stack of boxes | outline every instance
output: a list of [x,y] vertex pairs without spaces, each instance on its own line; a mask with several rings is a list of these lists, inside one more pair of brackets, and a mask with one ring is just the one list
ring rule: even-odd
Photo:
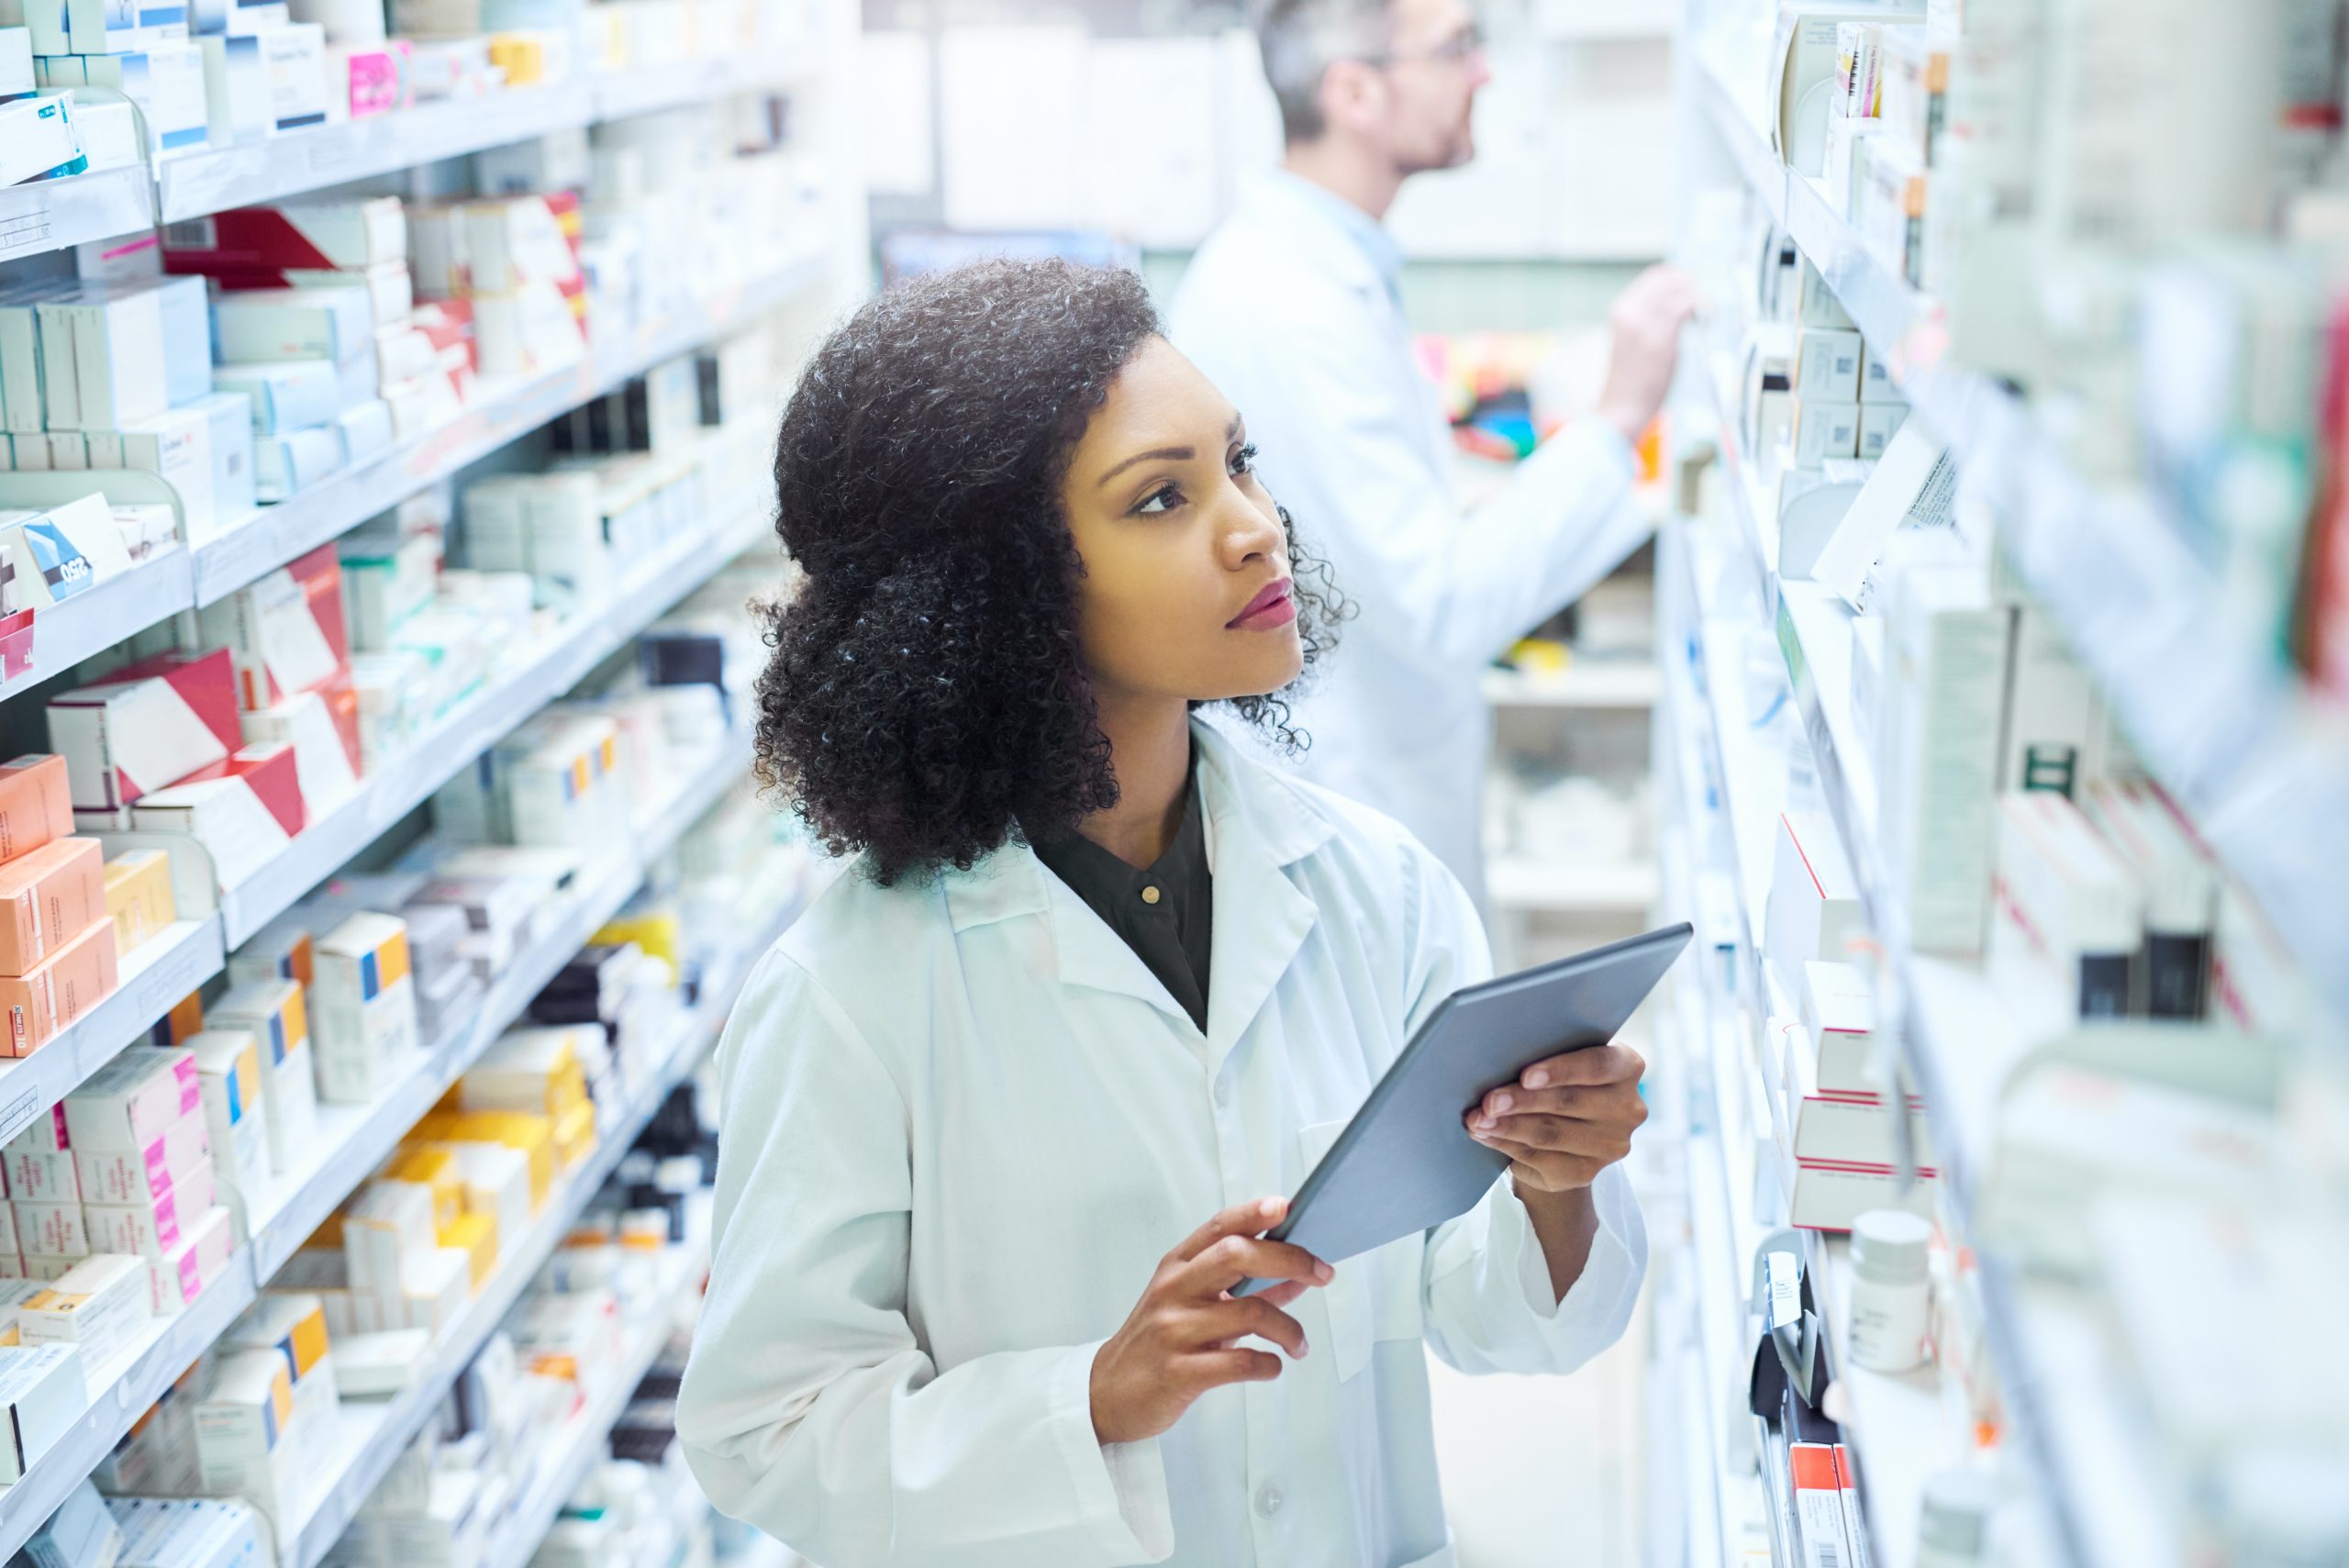
[[356,792],[363,758],[361,745],[358,695],[351,683],[339,557],[331,545],[321,547],[199,611],[198,625],[206,643],[227,650],[234,661],[240,732],[249,745],[291,749],[304,821],[325,817]]
[[73,836],[68,765],[62,758],[51,755],[21,757],[0,769],[0,1054],[22,1057],[45,1044],[115,989],[117,977],[116,927],[109,915],[103,858],[96,840]]
[[[453,416],[471,383],[470,341],[461,330],[450,337],[434,311],[419,321],[409,269],[407,224],[399,200],[386,196],[339,201],[312,200],[228,211],[166,232],[165,264],[173,272],[203,274],[215,280],[218,351],[223,363],[248,366],[234,375],[261,383],[270,432],[285,450],[331,467],[357,464]],[[334,426],[336,451],[304,428]]]
[[186,835],[208,853],[218,886],[236,886],[282,850],[306,822],[295,748],[286,741],[249,744],[239,718],[237,661],[226,648],[201,654],[169,652],[125,666],[95,684],[51,699],[47,709],[51,743],[67,760],[77,824],[95,829],[140,829]]
[[[1877,1076],[1873,994],[1854,960],[1873,948],[1857,882],[1831,819],[1817,811],[1788,811],[1778,821],[1763,945],[1775,995],[1800,999],[1801,1018],[1772,1018],[1765,1059],[1792,1225],[1808,1229],[1846,1232],[1859,1213],[1898,1207],[1930,1217],[1938,1183],[1919,1099],[1903,1096],[1907,1128],[1887,1111],[1899,1089]],[[1903,1165],[1913,1166],[1916,1181],[1904,1181]]]
[[375,337],[380,317],[396,320],[407,308],[406,280],[397,266],[402,231],[396,200],[232,211],[169,230],[163,261],[173,273],[206,275],[218,284],[211,306],[217,384],[248,395],[251,408],[256,495],[263,502],[283,501],[345,467],[367,462],[389,450],[394,438],[391,410],[379,395]]
[[579,265],[580,210],[575,194],[516,196],[414,209],[410,214],[412,259],[417,294],[428,300],[459,302],[469,307],[477,347],[479,373],[495,377],[537,375],[578,363],[586,354],[588,322],[586,282]]
[[[111,1061],[7,1146],[6,1164],[16,1251],[0,1255],[0,1273],[86,1289],[90,1282],[81,1266],[110,1255],[135,1262],[140,1298],[139,1315],[173,1316],[193,1303],[217,1278],[235,1245],[235,1226],[218,1197],[208,1121],[197,1061],[190,1051],[134,1048]],[[123,1270],[107,1263],[108,1278]]]
[[244,398],[213,384],[211,331],[203,285],[195,280],[143,279],[108,282],[42,281],[0,289],[0,429],[7,434],[0,467],[28,471],[131,469],[155,473],[170,483],[182,499],[185,543],[199,546],[250,512],[254,502],[250,407]]
[[623,840],[628,830],[629,796],[620,773],[617,727],[609,717],[590,713],[547,712],[532,718],[456,775],[434,795],[434,820],[440,834],[455,843],[570,849],[585,851]]

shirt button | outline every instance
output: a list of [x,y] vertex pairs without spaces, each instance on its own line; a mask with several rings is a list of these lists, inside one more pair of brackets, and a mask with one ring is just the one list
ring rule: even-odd
[[1141,890],[1141,898],[1146,905],[1155,906],[1161,901],[1161,890],[1156,885],[1148,885]]
[[1233,1092],[1230,1081],[1226,1079],[1219,1078],[1213,1086],[1212,1096],[1217,1106],[1229,1106],[1231,1100]]
[[1268,1482],[1259,1488],[1254,1504],[1261,1517],[1271,1518],[1279,1513],[1285,1502],[1284,1495],[1277,1485]]

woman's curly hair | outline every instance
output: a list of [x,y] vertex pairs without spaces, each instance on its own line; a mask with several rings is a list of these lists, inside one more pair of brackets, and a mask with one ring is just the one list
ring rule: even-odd
[[[879,882],[971,864],[1012,838],[1062,832],[1118,800],[1109,751],[1080,656],[1076,606],[1082,566],[1058,498],[1072,451],[1125,363],[1161,326],[1138,275],[1052,261],[992,261],[918,278],[870,299],[820,347],[800,378],[783,417],[775,459],[779,536],[805,575],[795,596],[770,613],[771,659],[757,686],[758,772],[838,854],[862,851]],[[1344,608],[1319,562],[1299,552],[1292,528],[1288,544],[1308,669]],[[1228,705],[1292,750],[1304,744],[1276,694]]]

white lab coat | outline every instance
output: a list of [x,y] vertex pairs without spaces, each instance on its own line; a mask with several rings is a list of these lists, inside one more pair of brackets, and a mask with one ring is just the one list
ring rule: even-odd
[[1492,658],[1604,577],[1646,538],[1652,522],[1633,496],[1634,461],[1621,435],[1598,418],[1577,419],[1523,462],[1503,495],[1464,517],[1453,497],[1451,436],[1415,356],[1399,295],[1400,252],[1381,225],[1332,194],[1282,170],[1257,180],[1189,264],[1169,314],[1172,340],[1231,399],[1261,450],[1260,473],[1362,614],[1341,632],[1339,652],[1297,709],[1313,741],[1303,763],[1308,777],[1385,810],[1419,836],[1483,903],[1482,793],[1491,730],[1478,675]]
[[722,1112],[715,1261],[676,1420],[691,1468],[718,1507],[781,1538],[826,1568],[1090,1568],[1161,1561],[1214,1568],[1451,1564],[1433,1460],[1423,1341],[1466,1371],[1566,1372],[1613,1341],[1626,1324],[1645,1266],[1645,1234],[1626,1178],[1610,1168],[1594,1190],[1602,1226],[1584,1274],[1562,1304],[1553,1299],[1538,1238],[1505,1179],[1463,1218],[1346,1262],[1295,1307],[1312,1351],[1272,1383],[1211,1390],[1157,1440],[1102,1448],[1090,1424],[1089,1372],[1097,1347],[1124,1322],[1163,1253],[1218,1209],[1292,1191],[1431,1006],[1488,969],[1477,920],[1452,877],[1391,821],[1247,760],[1202,727],[1197,740],[1215,902],[1208,1029],[1205,1036],[1130,951],[1023,846],[922,886],[841,878],[765,957],[718,1049]]

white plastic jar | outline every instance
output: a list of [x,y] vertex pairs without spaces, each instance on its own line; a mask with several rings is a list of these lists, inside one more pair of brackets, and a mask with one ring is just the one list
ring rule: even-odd
[[1905,1373],[1923,1363],[1930,1320],[1928,1248],[1932,1229],[1928,1220],[1903,1210],[1878,1209],[1857,1216],[1851,1235],[1852,1284],[1848,1339],[1850,1357],[1860,1367],[1882,1373]]

